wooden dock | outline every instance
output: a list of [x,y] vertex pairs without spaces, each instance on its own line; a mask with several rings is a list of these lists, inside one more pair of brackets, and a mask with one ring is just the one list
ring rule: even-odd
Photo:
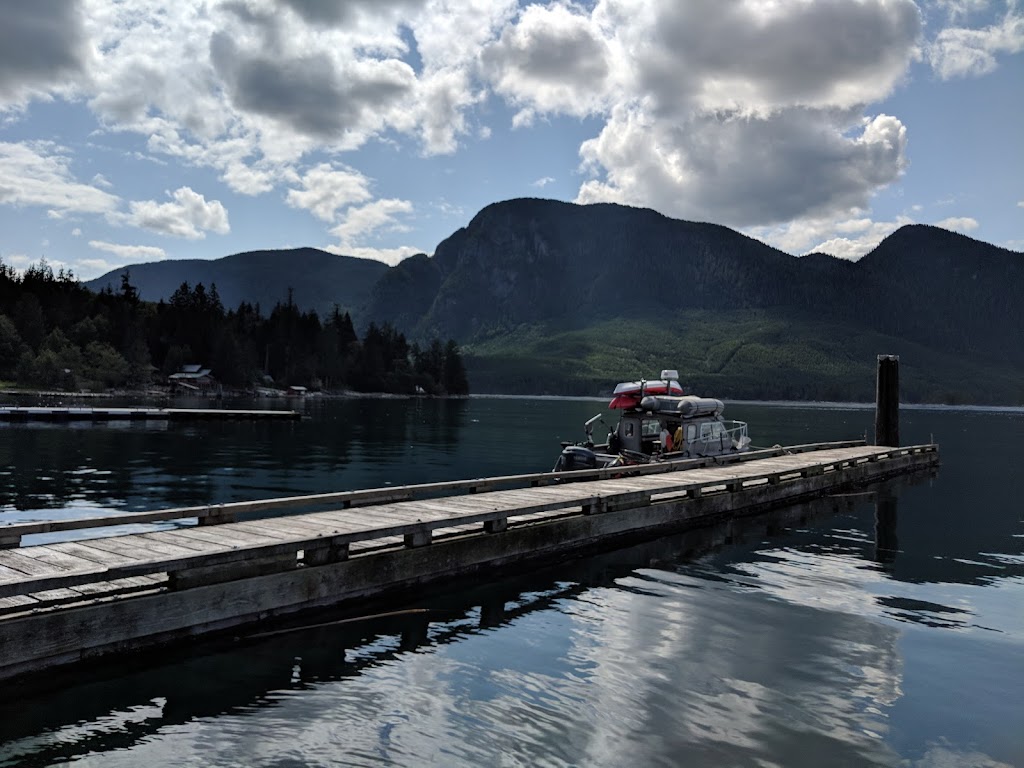
[[[489,478],[147,512],[91,519],[9,524],[0,531],[0,678],[251,624],[303,610],[415,590],[432,581],[473,574],[480,576],[501,568],[617,544],[786,505],[937,465],[937,445],[881,448],[860,441],[779,448],[710,459],[687,460],[623,468]],[[22,538],[60,531],[181,520],[175,529],[34,545]],[[327,508],[239,522],[239,514]]]
[[39,421],[56,422],[85,421],[150,421],[227,420],[301,420],[301,413],[294,411],[253,409],[249,410],[209,408],[186,409],[170,408],[113,407],[109,408],[83,407],[28,407],[0,406],[0,421],[13,422]]

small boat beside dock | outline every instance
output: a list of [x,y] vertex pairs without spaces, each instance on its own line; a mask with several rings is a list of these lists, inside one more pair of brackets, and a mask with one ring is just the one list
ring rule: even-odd
[[299,412],[286,410],[196,408],[198,409],[174,408],[113,407],[106,408],[88,407],[0,406],[0,422],[20,422],[35,421],[58,422],[84,421],[165,421],[218,420],[299,420],[303,416]]
[[697,457],[716,456],[747,451],[751,444],[746,422],[723,419],[724,403],[718,399],[684,394],[677,370],[662,370],[659,379],[622,382],[615,387],[609,409],[622,411],[617,423],[609,428],[606,443],[594,443],[593,426],[598,423],[608,426],[600,413],[583,424],[587,439],[581,443],[562,443],[562,451],[555,464],[554,471],[630,465]]

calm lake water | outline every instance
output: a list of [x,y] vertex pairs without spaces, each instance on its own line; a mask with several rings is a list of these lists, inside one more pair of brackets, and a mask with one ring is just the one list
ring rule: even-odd
[[[1024,442],[1024,411],[903,410],[900,423],[904,444],[939,441],[943,466],[924,474],[751,521],[744,535],[726,544],[723,530],[707,529],[495,580],[425,594],[409,606],[427,611],[308,630],[257,640],[204,642],[154,658],[5,686],[0,701],[0,766],[48,766],[69,761],[94,766],[562,765],[629,766],[831,766],[835,765],[1024,766],[1024,511],[1017,482]],[[0,425],[0,523],[546,470],[556,459],[559,440],[580,438],[583,421],[604,408],[602,402],[476,398],[465,401],[396,400],[308,400],[301,406],[310,418],[297,423],[26,425]],[[725,415],[749,421],[755,446],[861,438],[873,425],[872,409],[730,404]]]

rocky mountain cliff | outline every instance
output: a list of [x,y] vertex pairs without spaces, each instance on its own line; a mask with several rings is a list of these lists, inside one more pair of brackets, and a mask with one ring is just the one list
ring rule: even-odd
[[582,206],[545,200],[521,199],[491,205],[437,247],[434,258],[418,257],[390,269],[373,288],[364,319],[393,322],[412,336],[439,335],[471,343],[506,334],[527,323],[568,330],[615,318],[660,320],[691,309],[718,312],[756,309],[809,321],[840,322],[871,331],[992,359],[1024,362],[1024,256],[935,227],[912,225],[900,229],[857,263],[819,254],[796,258],[722,226],[673,220],[652,211],[609,204]]

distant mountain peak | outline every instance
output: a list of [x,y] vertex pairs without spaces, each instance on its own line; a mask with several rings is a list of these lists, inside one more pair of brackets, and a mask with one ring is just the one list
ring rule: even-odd
[[119,268],[84,284],[93,290],[101,290],[110,285],[115,291],[119,288],[122,274],[128,270],[131,282],[138,290],[142,299],[151,301],[166,300],[182,283],[210,285],[215,282],[225,308],[234,309],[243,301],[260,305],[267,313],[276,303],[286,301],[291,287],[294,302],[303,310],[314,309],[324,318],[336,304],[343,310],[354,311],[364,304],[373,285],[389,268],[380,262],[332,253],[311,247],[246,251],[211,260],[185,259],[134,264]]

